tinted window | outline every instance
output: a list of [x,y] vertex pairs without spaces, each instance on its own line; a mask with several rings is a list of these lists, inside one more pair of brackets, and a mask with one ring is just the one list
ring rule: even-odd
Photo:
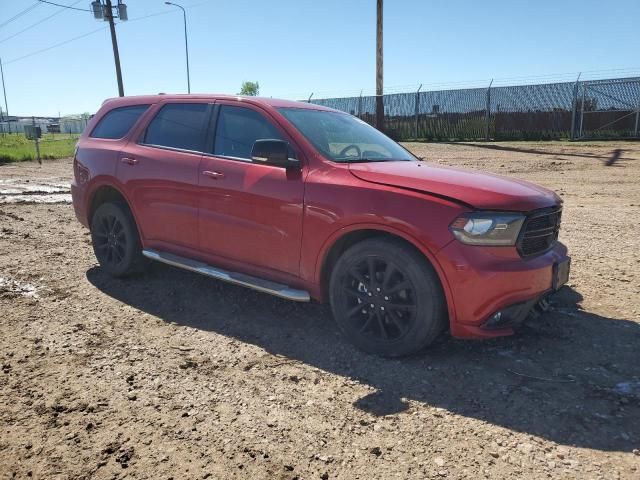
[[150,123],[147,129],[144,140],[144,144],[163,146],[188,150],[203,151],[203,127],[208,105],[203,103],[186,103],[184,104],[168,104],[163,107]]
[[223,105],[220,109],[217,125],[214,148],[214,155],[227,156],[250,159],[252,147],[257,139],[276,139],[285,140],[277,128],[256,111],[247,108]]
[[115,108],[104,115],[93,130],[90,136],[94,138],[115,139],[119,139],[125,136],[143,113],[144,113],[150,105],[137,105],[125,107]]

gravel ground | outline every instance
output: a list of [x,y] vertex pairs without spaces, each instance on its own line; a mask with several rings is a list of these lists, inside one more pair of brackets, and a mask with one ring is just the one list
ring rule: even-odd
[[430,350],[410,358],[389,361],[357,352],[340,337],[325,305],[292,303],[158,264],[146,276],[122,280],[108,279],[95,264],[88,232],[77,223],[63,187],[71,175],[71,160],[0,165],[0,478],[89,479],[172,479],[237,478],[291,479],[452,478],[511,478],[640,479],[640,283],[639,279],[640,143],[553,143],[409,144],[409,148],[431,161],[492,171],[531,180],[557,190],[566,201],[561,239],[569,246],[574,261],[570,284],[555,296],[552,311],[531,322],[515,337],[483,342],[457,341],[443,335]]

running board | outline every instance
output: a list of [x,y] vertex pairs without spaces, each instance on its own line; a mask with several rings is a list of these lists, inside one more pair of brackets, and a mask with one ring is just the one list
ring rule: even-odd
[[249,288],[293,301],[304,302],[310,302],[310,296],[307,291],[294,289],[286,285],[240,273],[227,271],[201,262],[165,252],[162,252],[150,249],[143,249],[142,252],[144,256],[150,259],[187,270],[202,274],[220,280]]

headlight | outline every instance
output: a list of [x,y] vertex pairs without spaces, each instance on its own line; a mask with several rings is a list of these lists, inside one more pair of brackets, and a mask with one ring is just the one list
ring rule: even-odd
[[511,213],[477,212],[472,212],[459,217],[450,225],[450,229],[457,240],[470,245],[503,246],[510,246],[515,245],[523,223],[525,218],[523,214]]

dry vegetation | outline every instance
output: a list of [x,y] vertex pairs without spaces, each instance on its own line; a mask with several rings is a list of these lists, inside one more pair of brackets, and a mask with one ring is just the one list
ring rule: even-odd
[[[147,276],[123,280],[110,279],[96,266],[87,232],[76,221],[69,203],[33,203],[39,197],[65,202],[65,192],[31,193],[21,187],[22,199],[11,204],[10,185],[61,185],[71,176],[71,160],[0,165],[0,478],[97,479],[182,479],[223,478],[307,479],[434,478],[520,478],[631,479],[640,477],[640,306],[639,293],[640,143],[569,144],[556,142],[463,145],[409,144],[410,149],[434,162],[488,170],[531,180],[555,189],[566,199],[562,238],[573,255],[573,274],[569,285],[555,297],[552,311],[529,325],[515,337],[485,342],[455,341],[444,335],[431,350],[415,357],[389,361],[358,353],[340,337],[325,306],[295,304],[157,264]],[[615,149],[622,149],[613,165],[606,166]]]

